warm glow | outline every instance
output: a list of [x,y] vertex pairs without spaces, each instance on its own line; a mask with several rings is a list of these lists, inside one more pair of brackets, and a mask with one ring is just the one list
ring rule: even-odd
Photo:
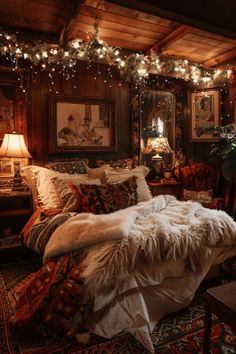
[[160,117],[158,117],[157,122],[157,133],[161,136],[163,136],[164,130],[164,124],[162,120],[161,121]]
[[3,142],[0,149],[0,156],[4,157],[15,158],[31,158],[31,156],[25,144],[24,137],[22,134],[17,134],[14,133],[10,134],[4,134],[4,137]]
[[148,137],[147,145],[145,151],[145,153],[150,153],[155,152],[158,154],[172,153],[173,152],[166,137],[150,137],[149,139]]

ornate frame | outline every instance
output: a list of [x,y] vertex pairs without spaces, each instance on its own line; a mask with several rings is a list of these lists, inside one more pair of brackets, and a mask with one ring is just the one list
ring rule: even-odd
[[[174,94],[175,100],[175,124],[174,128],[175,136],[174,142],[172,148],[175,152],[175,157],[178,157],[179,153],[181,156],[183,149],[183,127],[184,105],[184,91],[183,86],[176,84],[177,83],[172,84],[172,83],[165,84],[163,79],[163,84],[159,80],[149,85],[144,89],[159,90],[167,91]],[[141,93],[143,90],[131,88],[131,100],[130,104],[131,108],[132,132],[132,158],[139,162],[141,161],[141,151],[140,147],[141,139],[141,109],[142,97]]]
[[57,152],[64,153],[68,152],[91,151],[97,152],[104,151],[116,151],[116,116],[115,101],[111,100],[87,97],[65,96],[51,96],[51,111],[49,123],[49,152],[53,153]]
[[204,134],[200,136],[197,136],[196,131],[197,127],[202,128],[208,126],[220,126],[220,93],[219,89],[214,89],[210,88],[196,91],[190,94],[191,104],[191,141],[202,142],[216,141],[216,138],[213,138],[211,134]]

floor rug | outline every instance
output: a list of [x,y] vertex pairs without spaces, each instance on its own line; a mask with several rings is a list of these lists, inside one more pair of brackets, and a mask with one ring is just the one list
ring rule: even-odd
[[[9,326],[7,322],[12,312],[10,300],[8,296],[8,290],[30,273],[34,271],[38,268],[38,263],[32,261],[0,267],[0,354],[89,354],[148,354],[147,350],[130,335],[122,335],[111,340],[107,340],[93,335],[89,343],[86,347],[75,341],[71,342],[46,328],[41,327],[33,331],[28,328],[23,333]],[[166,316],[159,323],[156,327],[152,335],[152,339],[156,353],[160,354],[181,353],[202,353],[203,334],[204,322],[204,308],[201,299],[201,295],[198,295],[192,305],[180,312]],[[222,353],[232,354],[236,352],[236,336],[229,327],[214,317],[213,319],[211,341],[211,353],[215,354]]]

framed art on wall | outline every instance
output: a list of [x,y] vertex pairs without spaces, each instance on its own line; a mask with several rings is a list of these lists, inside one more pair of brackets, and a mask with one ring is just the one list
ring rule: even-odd
[[3,139],[4,133],[9,132],[11,132],[16,129],[15,108],[15,88],[13,84],[8,83],[4,82],[0,82],[0,139]]
[[116,151],[116,126],[115,103],[113,100],[67,96],[51,96],[51,108],[49,132],[49,152],[60,152],[97,151]]
[[197,134],[197,129],[202,128],[214,126],[220,126],[220,94],[218,89],[204,89],[206,90],[197,91],[190,94],[191,96],[191,137],[192,141],[213,141],[216,139],[210,134],[206,134],[199,136]]

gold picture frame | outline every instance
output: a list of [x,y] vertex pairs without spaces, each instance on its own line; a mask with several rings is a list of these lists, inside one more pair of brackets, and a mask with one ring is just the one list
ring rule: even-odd
[[49,125],[49,152],[53,153],[56,152],[64,153],[68,152],[91,151],[99,152],[100,151],[116,151],[116,121],[115,102],[112,100],[103,99],[65,96],[51,96],[51,111]]
[[204,134],[200,136],[197,135],[197,129],[206,127],[211,126],[220,126],[220,93],[219,89],[205,89],[203,90],[195,91],[190,94],[191,98],[191,140],[200,142],[215,141],[216,139],[210,134]]

